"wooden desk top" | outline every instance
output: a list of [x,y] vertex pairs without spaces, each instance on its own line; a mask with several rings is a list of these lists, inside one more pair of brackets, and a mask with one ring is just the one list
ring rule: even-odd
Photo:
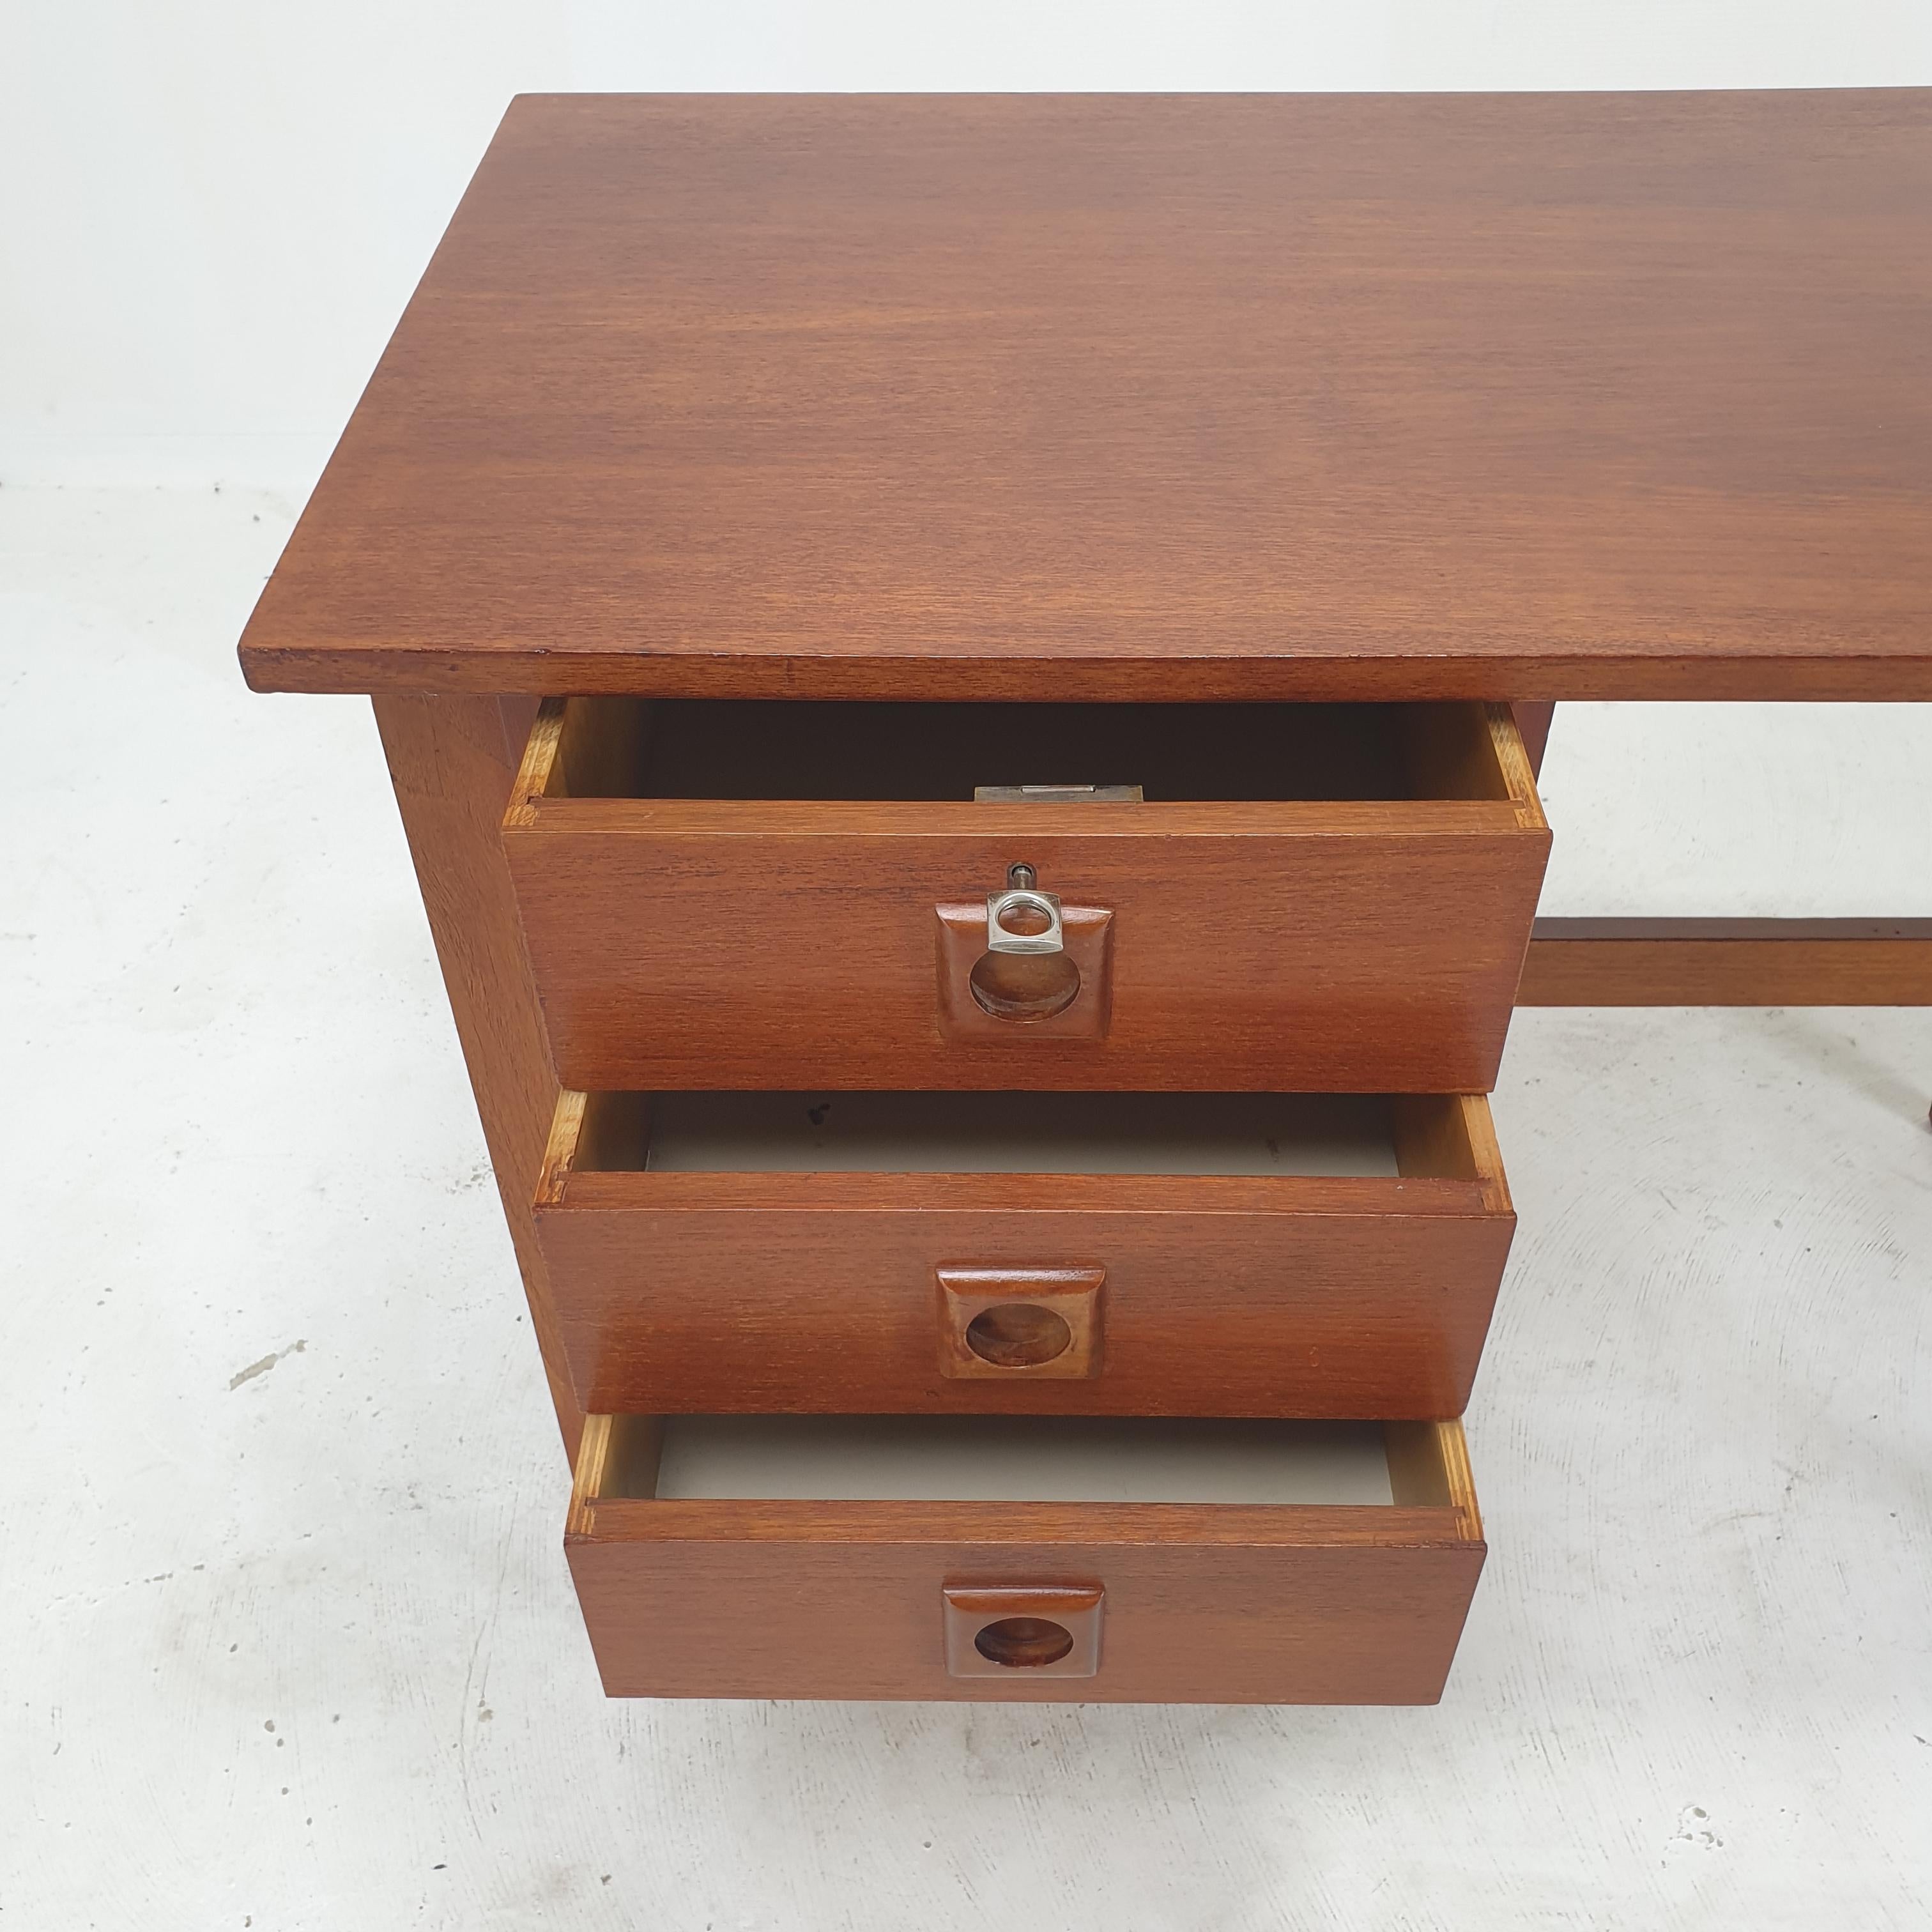
[[256,688],[938,698],[1932,698],[1932,91],[1610,95],[1312,97],[523,97],[513,104],[350,422],[243,639],[243,664]]

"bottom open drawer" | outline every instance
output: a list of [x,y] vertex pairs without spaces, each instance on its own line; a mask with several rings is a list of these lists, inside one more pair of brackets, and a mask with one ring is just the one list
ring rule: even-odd
[[1355,1424],[1090,1417],[616,1416],[587,1419],[566,1544],[606,1693],[615,1696],[1362,1703],[1432,1703],[1440,1696],[1486,1551],[1460,1422]]

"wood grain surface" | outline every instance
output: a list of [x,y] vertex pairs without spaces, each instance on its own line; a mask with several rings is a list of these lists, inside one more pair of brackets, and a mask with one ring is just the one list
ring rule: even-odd
[[[648,752],[626,753],[598,701],[575,699],[541,714],[505,821],[504,842],[555,1060],[565,1085],[586,1091],[700,1088],[1045,1088],[1451,1092],[1492,1086],[1549,848],[1549,833],[1508,707],[1454,704],[1340,714],[1330,734],[1319,707],[1245,707],[1234,746],[1255,758],[1250,794],[1197,778],[1196,756],[1171,753],[1177,796],[1134,806],[979,802],[882,788],[867,762],[826,754],[814,796],[688,796],[702,776],[653,780]],[[943,1033],[940,910],[1000,886],[1016,860],[1034,866],[1042,887],[1112,914],[1106,1030],[1086,1039],[1019,1024]],[[814,738],[816,707],[802,706],[774,757]],[[1360,761],[1315,749],[1330,734],[1361,739]],[[873,742],[825,706],[832,744]],[[950,757],[956,721],[931,727],[936,755]],[[1305,743],[1323,795],[1294,754]],[[1096,750],[1113,738],[1090,724]]]
[[1533,944],[1517,1004],[1528,1006],[1932,1006],[1932,940],[1718,941],[1676,939],[1647,941],[1540,941]]
[[1630,918],[1538,919],[1516,999],[1523,1006],[1932,1006],[1932,920]]
[[[610,1696],[961,1699],[1017,1701],[1430,1703],[1439,1698],[1486,1552],[1456,1422],[1394,1436],[1390,1460],[1396,1502],[1385,1507],[676,1501],[601,1492],[614,1461],[608,1417],[588,1423],[566,1546],[604,1688]],[[1018,1582],[1102,1587],[1107,1608],[1102,1666],[1092,1678],[950,1678],[946,1671],[942,1589]]]
[[[1019,1174],[688,1173],[586,1169],[579,1165],[584,1096],[567,1094],[560,1106],[535,1213],[565,1360],[587,1411],[659,1407],[670,1412],[817,1412],[1424,1418],[1459,1414],[1466,1404],[1515,1225],[1485,1103],[1479,1096],[1423,1096],[1400,1102],[1400,1178]],[[954,1378],[941,1372],[936,1283],[943,1269],[1100,1268],[1106,1275],[1101,1371],[1090,1379]],[[591,1135],[626,1140],[643,1129],[599,1124],[630,1096],[590,1096]]]
[[554,1116],[557,1088],[521,943],[497,830],[523,741],[536,712],[534,701],[472,697],[389,695],[375,699],[376,717],[529,1303],[532,1320],[568,1452],[574,1456],[583,1415],[572,1394],[542,1256],[536,1240],[530,1203]]
[[1904,91],[1482,96],[523,97],[514,103],[387,349],[246,634],[242,661],[257,688],[648,692],[799,697],[1925,698],[1932,695],[1932,96]]

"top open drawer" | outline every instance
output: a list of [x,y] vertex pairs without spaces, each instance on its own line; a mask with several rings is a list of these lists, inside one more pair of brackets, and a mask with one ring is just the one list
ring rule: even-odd
[[575,698],[546,701],[534,725],[505,821],[505,844],[560,1077],[587,1089],[783,1087],[1482,1091],[1492,1086],[1547,855],[1549,836],[1516,728],[1504,706],[795,704]]

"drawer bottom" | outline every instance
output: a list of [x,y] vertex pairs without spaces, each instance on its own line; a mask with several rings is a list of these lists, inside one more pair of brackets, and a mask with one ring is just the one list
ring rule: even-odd
[[1439,1698],[1486,1551],[1460,1422],[1354,1424],[1094,1417],[592,1416],[580,1448],[566,1549],[606,1692],[620,1696],[1351,1703],[1430,1703]]

